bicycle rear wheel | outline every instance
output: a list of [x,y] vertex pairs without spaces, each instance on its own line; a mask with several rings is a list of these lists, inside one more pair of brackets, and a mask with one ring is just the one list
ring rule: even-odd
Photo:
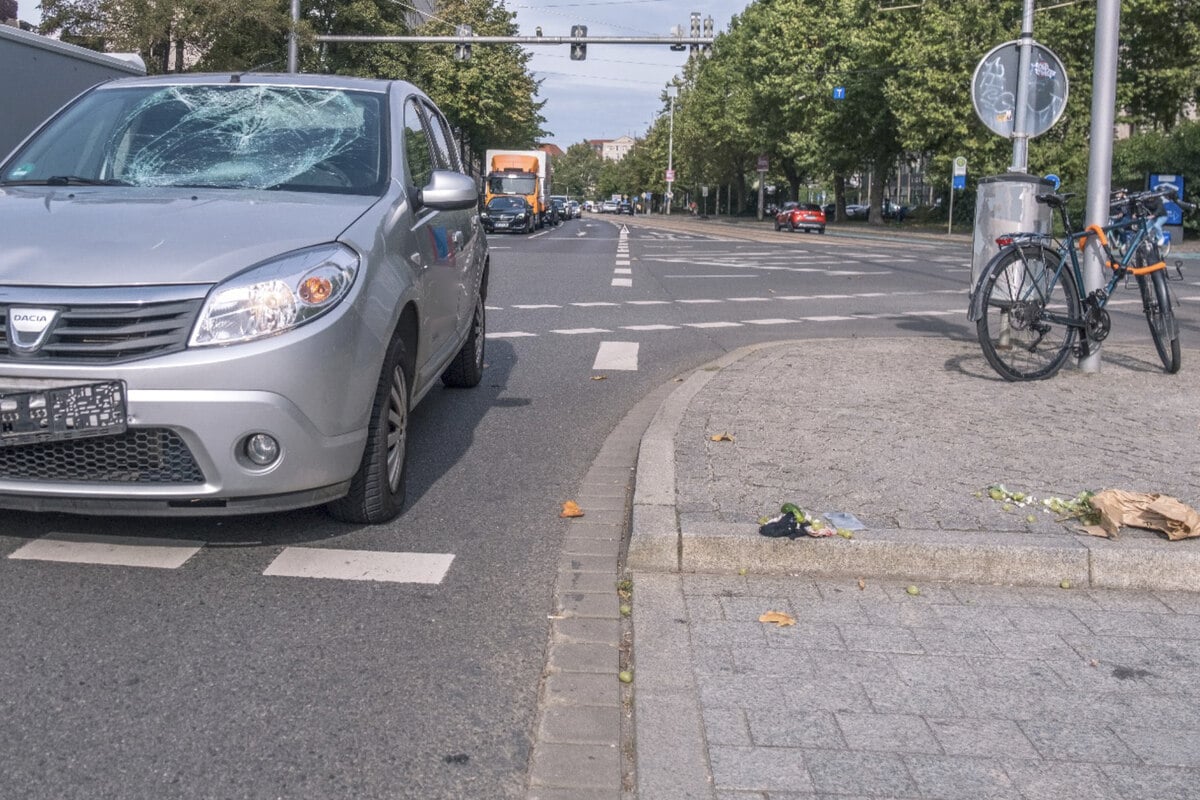
[[1060,255],[1046,248],[1033,244],[1011,246],[990,261],[978,288],[982,295],[981,313],[977,322],[978,339],[986,359],[999,375],[1008,381],[1024,381],[1050,378],[1061,368],[1070,354],[1081,325],[1080,300],[1072,270],[1067,265],[1060,270]]
[[1181,357],[1178,322],[1174,316],[1165,270],[1161,269],[1137,278],[1150,331],[1157,352],[1166,372],[1173,374],[1177,373],[1181,366]]

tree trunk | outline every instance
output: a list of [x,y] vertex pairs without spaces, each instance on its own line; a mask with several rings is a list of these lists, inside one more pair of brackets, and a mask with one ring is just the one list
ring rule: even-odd
[[845,221],[845,196],[846,180],[844,175],[840,173],[835,173],[834,178],[835,210],[835,217],[836,221]]
[[885,171],[877,168],[871,171],[869,180],[870,186],[869,192],[870,200],[869,223],[873,225],[884,225],[883,211],[883,192]]

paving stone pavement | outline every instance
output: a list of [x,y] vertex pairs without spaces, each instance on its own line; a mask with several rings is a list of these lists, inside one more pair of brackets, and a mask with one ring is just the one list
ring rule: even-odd
[[[1200,540],[1169,542],[1157,534],[1124,529],[1116,542],[1080,535],[1036,506],[1009,509],[977,493],[996,482],[1042,497],[1109,487],[1164,492],[1200,508],[1200,474],[1194,452],[1200,421],[1200,353],[1184,349],[1184,372],[1170,377],[1157,368],[1149,342],[1107,345],[1100,375],[1067,370],[1051,381],[1010,385],[992,375],[974,342],[950,338],[810,341],[746,348],[691,376],[665,401],[642,439],[628,564],[633,571],[633,663],[637,796],[643,800],[851,798],[1196,798],[1200,785],[1200,593]],[[867,525],[854,539],[771,540],[757,535],[757,519],[785,503],[853,513]],[[787,613],[796,624],[780,627],[758,621],[767,610]]]

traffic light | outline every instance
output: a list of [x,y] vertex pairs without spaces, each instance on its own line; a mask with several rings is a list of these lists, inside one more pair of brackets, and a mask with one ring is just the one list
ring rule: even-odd
[[[469,60],[471,56],[471,44],[468,42],[460,42],[455,44],[455,59],[462,61]],[[471,25],[461,24],[456,27],[456,35],[461,38],[469,37],[473,36]]]
[[[587,47],[586,42],[573,41],[570,46],[570,60],[585,60]],[[587,26],[583,25],[573,25],[571,29],[571,37],[574,39],[586,39],[587,35]]]
[[[690,35],[693,39],[701,37],[701,16],[699,12],[691,12],[690,21]],[[699,53],[699,45],[694,43],[689,46],[691,56]]]

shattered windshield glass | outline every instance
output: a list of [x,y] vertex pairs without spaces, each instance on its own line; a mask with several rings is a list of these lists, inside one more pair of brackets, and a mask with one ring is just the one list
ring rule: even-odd
[[0,182],[61,184],[68,175],[71,182],[154,187],[178,186],[370,193],[380,193],[387,179],[386,149],[381,122],[385,117],[383,94],[272,85],[178,85],[163,88],[133,87],[93,91],[47,127],[11,161],[0,178]]

